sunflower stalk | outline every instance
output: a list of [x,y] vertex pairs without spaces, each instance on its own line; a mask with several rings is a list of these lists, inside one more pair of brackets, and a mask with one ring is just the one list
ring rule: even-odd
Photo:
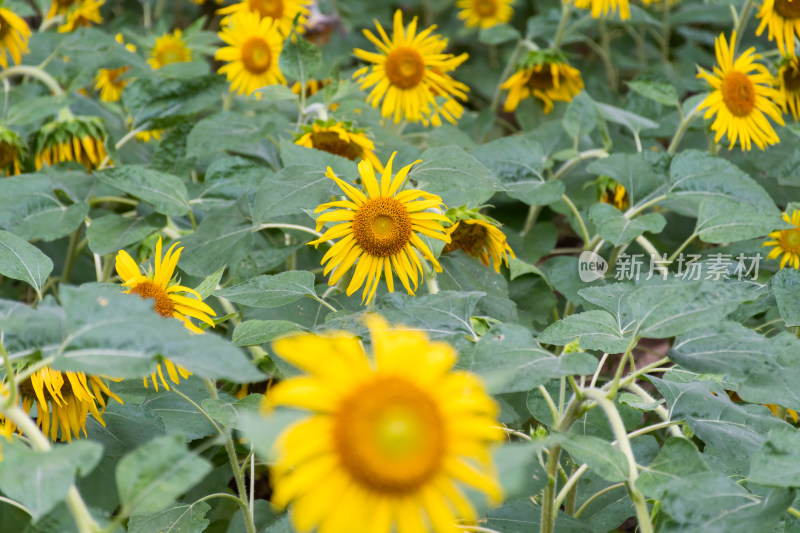
[[0,73],[0,81],[13,76],[23,76],[35,78],[47,87],[56,96],[62,96],[65,94],[59,83],[49,74],[42,69],[34,66],[18,65],[3,69]]

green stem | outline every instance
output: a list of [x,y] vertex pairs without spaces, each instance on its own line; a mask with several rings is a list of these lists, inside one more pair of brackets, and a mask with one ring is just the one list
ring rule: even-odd
[[792,507],[789,507],[786,512],[788,513],[796,518],[800,519],[800,511]]
[[[625,385],[625,388],[640,397],[644,402],[651,403],[656,400],[643,389],[635,383],[632,382]],[[670,422],[669,412],[662,406],[655,407],[655,413],[666,422]],[[681,438],[686,438],[680,430],[680,429],[674,426],[670,426],[669,431],[673,436]]]
[[[252,232],[260,231],[266,229],[285,229],[301,231],[313,235],[317,237],[322,237],[322,234],[313,230],[313,229],[303,226],[299,225],[278,223],[269,223],[263,224],[253,227]],[[332,245],[334,243],[331,241],[327,241]]]
[[694,233],[688,237],[680,246],[667,260],[671,263],[675,261],[675,260],[688,245],[698,236]]
[[562,199],[568,206],[575,216],[577,220],[581,230],[583,237],[584,243],[590,242],[590,240],[587,229],[582,217],[574,204],[566,195],[562,195]]
[[696,106],[682,119],[678,129],[672,139],[668,148],[667,152],[673,156],[676,151],[678,146],[690,124],[697,113],[702,102]]
[[752,7],[753,0],[745,0],[736,22],[734,30],[736,34],[736,38],[731,49],[731,55],[739,46],[743,33],[748,21],[750,11]]
[[35,66],[17,65],[0,71],[0,80],[13,76],[29,76],[34,78],[46,85],[55,96],[61,96],[65,94],[64,91],[56,80],[49,74],[45,71]]
[[627,359],[632,356],[632,351],[641,337],[635,336],[631,341],[620,359],[613,381],[611,382],[607,396],[611,398],[615,397],[620,387],[620,382],[625,365]]
[[587,499],[575,513],[573,517],[578,518],[588,506],[592,502],[599,497],[613,490],[618,488],[625,487],[625,483],[616,483],[605,488],[597,492]]
[[667,195],[660,195],[650,200],[639,206],[632,207],[625,212],[624,215],[627,219],[631,219],[634,216],[640,213],[646,209],[668,198]]
[[[647,252],[651,255],[651,258],[657,258],[661,262],[662,256],[651,242],[646,238],[642,235],[641,235],[635,239],[638,244]],[[668,277],[668,271],[666,267],[659,262],[657,262],[653,259],[655,268],[657,269],[662,277]]]
[[322,298],[318,297],[315,297],[314,300],[328,308],[329,310],[333,312],[337,312],[338,310]]
[[93,197],[88,200],[88,203],[92,206],[102,203],[110,202],[124,204],[133,206],[137,206],[139,202],[135,199],[115,196],[101,196],[99,197]]
[[23,511],[30,516],[33,516],[30,510],[26,507],[20,503],[5,497],[0,496],[0,502],[8,504],[18,508]]
[[501,86],[516,68],[516,65],[522,52],[523,48],[525,48],[524,41],[522,39],[517,42],[516,46],[508,60],[498,82],[490,104],[490,109],[492,114],[496,114],[497,109],[501,96]]
[[572,6],[572,0],[563,0],[562,5],[561,18],[553,41],[552,48],[558,50],[562,41],[565,36],[565,28],[571,12]]
[[602,59],[606,70],[607,81],[612,92],[616,92],[618,85],[617,73],[611,57],[610,43],[611,41],[609,33],[604,19],[600,18],[598,23],[600,35],[600,47],[603,51]]
[[6,370],[6,374],[9,385],[9,397],[5,403],[9,406],[13,406],[17,404],[17,390],[15,373],[6,349],[3,342],[2,336],[0,336],[0,353],[2,353],[3,360]]
[[68,283],[70,279],[73,266],[76,259],[79,239],[83,223],[72,234],[69,241],[64,267],[61,278],[61,283]]
[[425,276],[425,281],[427,290],[429,294],[437,294],[439,291],[439,287],[435,276],[432,272]]
[[533,205],[529,207],[528,214],[522,229],[520,232],[520,236],[523,237],[531,230],[534,225],[539,215],[543,208],[543,206]]
[[671,0],[663,0],[662,23],[662,31],[661,50],[664,61],[669,62],[669,57],[670,51],[669,47],[670,41],[671,27],[669,23],[669,18],[671,7]]

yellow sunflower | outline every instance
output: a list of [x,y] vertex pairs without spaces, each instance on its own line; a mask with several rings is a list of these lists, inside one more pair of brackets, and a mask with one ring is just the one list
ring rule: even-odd
[[[73,437],[80,438],[81,430],[86,437],[86,420],[90,412],[105,427],[102,417],[106,405],[104,395],[123,403],[107,386],[103,378],[87,375],[82,372],[64,372],[45,367],[32,374],[30,378],[18,384],[23,409],[29,416],[34,406],[36,407],[37,426],[54,441],[58,440],[60,431],[60,440],[71,441]],[[5,421],[7,430],[12,432],[17,429],[11,421]]]
[[381,40],[368,30],[364,30],[364,35],[378,48],[379,54],[359,49],[354,50],[356,57],[373,64],[357,70],[354,75],[363,90],[373,87],[366,100],[376,109],[380,104],[382,117],[392,117],[395,123],[405,120],[426,123],[439,112],[440,106],[435,96],[443,96],[445,100],[456,98],[466,101],[468,87],[452,78],[448,73],[452,71],[468,58],[467,54],[456,55],[443,53],[448,43],[447,39],[432,33],[436,25],[417,33],[417,17],[413,19],[406,30],[403,25],[401,10],[396,10],[394,17],[394,26],[391,40],[379,22],[375,21]]
[[800,36],[800,2],[796,3],[791,0],[764,0],[757,15],[761,20],[756,32],[759,37],[766,27],[768,31],[768,37],[769,41],[775,40],[779,51],[785,54],[794,55],[795,44],[794,46],[795,35]]
[[798,113],[800,113],[800,59],[794,56],[785,60],[779,69],[777,78],[779,86],[784,98],[783,108],[783,112],[786,113],[788,108],[791,112],[795,121],[798,121]]
[[553,109],[553,101],[569,102],[582,90],[584,86],[580,71],[569,65],[563,55],[556,51],[550,50],[529,52],[525,59],[518,65],[515,73],[501,85],[501,89],[507,90],[508,94],[503,109],[507,112],[515,111],[521,100],[532,96],[540,99],[543,103],[545,115]]
[[324,276],[336,267],[328,282],[332,286],[358,261],[346,292],[349,297],[366,282],[361,301],[371,302],[381,277],[385,273],[388,291],[394,292],[393,270],[408,293],[413,295],[409,280],[413,283],[415,291],[423,269],[417,251],[432,263],[437,272],[441,272],[441,266],[418,234],[450,242],[442,223],[450,220],[439,211],[443,201],[439,196],[415,189],[399,191],[404,182],[413,163],[404,167],[392,179],[392,162],[397,152],[389,158],[378,184],[372,163],[364,159],[357,165],[366,194],[338,178],[328,166],[326,176],[334,180],[349,199],[320,204],[315,213],[332,208],[342,208],[324,213],[317,218],[317,232],[328,222],[338,222],[318,239],[309,243],[316,246],[331,239],[341,238],[323,257],[322,264],[326,263]]
[[622,211],[626,210],[630,206],[630,202],[628,194],[625,187],[615,181],[609,178],[599,186],[599,192],[600,196],[599,201],[613,206]]
[[25,145],[23,139],[13,131],[0,124],[0,175],[7,176],[21,174],[21,164],[20,160],[25,150]]
[[[321,80],[312,80],[314,79],[306,81],[305,86],[305,96],[309,97],[315,94],[324,88],[325,85],[329,85],[332,81],[331,79]],[[296,81],[291,87],[292,92],[295,94],[300,95],[301,91],[301,86],[299,81]]]
[[28,40],[31,35],[31,31],[26,22],[21,18],[8,9],[0,8],[0,63],[4,68],[8,68],[8,57],[9,55],[15,64],[19,64],[21,60],[22,55],[29,53],[28,44]]
[[264,86],[287,83],[279,67],[279,58],[284,40],[279,30],[278,22],[269,18],[262,18],[257,12],[241,11],[231,16],[229,21],[217,35],[229,46],[216,50],[215,59],[228,62],[217,71],[226,75],[231,84],[230,90],[239,94],[251,94]]
[[[238,3],[218,10],[217,14],[228,15],[234,15],[240,13],[256,13],[261,18],[268,18],[275,21],[275,26],[282,36],[287,37],[294,25],[295,20],[298,16],[296,31],[303,33],[305,24],[310,13],[308,7],[312,0],[244,0]],[[230,19],[226,18],[222,21],[223,26],[228,24]]]
[[354,128],[351,123],[332,120],[326,121],[317,120],[313,125],[303,126],[303,130],[295,137],[295,144],[323,151],[344,157],[352,161],[369,160],[379,172],[383,172],[383,165],[374,153],[374,143],[360,130]]
[[78,3],[82,0],[52,0],[49,11],[45,17],[46,19],[50,19],[55,17],[59,15],[63,15],[67,14],[70,9],[74,4]]
[[110,69],[104,68],[99,69],[98,73],[95,77],[95,87],[100,93],[100,100],[107,102],[115,102],[120,100],[123,90],[127,85],[129,81],[121,77],[131,68],[128,66]]
[[605,17],[609,12],[613,13],[618,10],[620,15],[620,20],[625,20],[630,19],[630,9],[629,0],[575,0],[575,7],[582,9],[591,9],[591,16],[596,19],[601,17]]
[[499,24],[508,22],[512,17],[514,12],[512,6],[514,0],[456,0],[456,7],[462,10],[458,14],[458,18],[465,21],[466,27],[473,27],[488,28]]
[[[175,249],[179,242],[174,242],[162,258],[162,240],[160,236],[156,246],[154,261],[154,270],[144,274],[129,254],[121,249],[116,256],[116,270],[123,282],[123,286],[128,287],[127,293],[138,294],[141,298],[154,300],[154,308],[163,318],[175,318],[181,320],[187,329],[195,333],[204,333],[188,317],[193,317],[214,328],[214,323],[209,315],[216,316],[214,310],[202,301],[202,297],[193,289],[180,285],[178,280],[172,280],[182,248]],[[179,384],[179,375],[185,379],[190,375],[189,371],[165,359],[167,373],[174,383]],[[157,373],[165,389],[169,391],[169,385],[164,377],[161,364],[157,368]],[[156,371],[150,376],[157,391]],[[144,381],[145,388],[148,383],[145,376]],[[195,297],[190,298],[187,293]]]
[[107,155],[104,143],[107,135],[101,119],[91,116],[74,116],[65,108],[56,120],[44,125],[35,136],[35,155],[34,162],[37,170],[41,169],[45,164],[49,166],[68,161],[74,161],[85,166],[88,172],[98,168]]
[[148,60],[148,64],[154,69],[158,69],[168,64],[180,62],[187,62],[191,61],[191,50],[183,39],[181,29],[176,29],[172,34],[165,34],[156,39],[155,45],[152,51],[152,56]]
[[449,253],[459,249],[471,256],[480,259],[485,266],[490,266],[490,260],[494,269],[498,274],[503,261],[508,268],[508,256],[514,258],[515,254],[508,244],[506,237],[500,229],[494,224],[485,220],[477,219],[465,219],[456,221],[453,225],[446,229],[447,233],[451,240],[443,249],[442,253]]
[[101,24],[103,20],[99,10],[101,6],[105,3],[105,0],[84,0],[68,13],[66,22],[58,27],[58,32],[63,33],[70,32],[79,27],[89,27],[93,24]]
[[751,47],[736,59],[733,45],[736,41],[736,32],[731,37],[730,48],[722,33],[715,41],[716,55],[719,66],[715,66],[712,75],[700,68],[697,77],[705,79],[714,90],[700,105],[700,109],[707,108],[704,118],[716,117],[711,127],[716,133],[714,142],[719,142],[724,133],[728,135],[731,150],[738,138],[743,150],[751,150],[751,142],[763,150],[765,146],[775,144],[780,141],[772,126],[766,118],[765,114],[779,124],[785,125],[778,105],[784,104],[783,94],[773,87],[774,79],[764,65],[754,62],[762,57],[755,53],[755,48]]
[[321,336],[302,334],[275,341],[272,348],[280,357],[308,373],[285,380],[267,392],[267,406],[280,405],[311,411],[308,416],[285,429],[273,445],[273,504],[281,508],[291,504],[290,517],[296,531],[304,532],[316,529],[327,532],[358,531],[420,533],[431,531],[438,533],[459,531],[457,521],[476,522],[477,514],[462,488],[466,486],[486,494],[493,505],[503,498],[489,454],[491,446],[504,438],[496,419],[498,408],[474,373],[452,370],[458,353],[447,343],[430,341],[425,333],[388,326],[384,319],[375,315],[367,319],[372,341],[372,357],[367,356],[358,339],[342,332]]
[[781,230],[772,232],[768,235],[772,239],[766,242],[761,246],[775,246],[768,255],[767,259],[773,259],[783,254],[780,265],[781,270],[788,263],[796,269],[800,269],[800,210],[795,210],[790,217],[787,212],[783,214],[783,220],[795,226],[791,229]]

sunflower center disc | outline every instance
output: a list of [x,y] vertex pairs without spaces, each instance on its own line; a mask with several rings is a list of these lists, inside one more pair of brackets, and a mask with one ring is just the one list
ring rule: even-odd
[[549,62],[542,65],[542,70],[532,72],[527,84],[530,88],[543,90],[552,89],[555,85]]
[[276,20],[282,18],[284,9],[283,0],[249,0],[250,11],[258,11],[262,18],[265,17],[270,17]]
[[722,80],[721,89],[724,104],[733,115],[739,117],[748,116],[754,108],[756,95],[754,85],[745,74],[735,70],[726,74]]
[[491,16],[495,14],[497,10],[497,6],[494,0],[474,0],[473,4],[473,8],[476,14],[482,17],[486,17]]
[[793,0],[775,0],[774,6],[774,10],[785,19],[791,20],[800,18],[800,2]]
[[386,74],[392,84],[397,87],[404,89],[410,89],[415,87],[420,83],[424,76],[426,68],[422,56],[414,49],[410,47],[400,47],[389,53],[386,60]]
[[184,49],[180,45],[171,44],[161,51],[160,57],[161,56],[160,64],[169,64],[184,61]]
[[174,305],[167,292],[160,286],[152,281],[148,280],[140,283],[130,290],[131,292],[137,294],[144,299],[154,299],[154,309],[163,317],[168,318],[173,316],[174,309]]
[[785,230],[781,232],[781,241],[782,247],[786,252],[793,253],[800,253],[800,228],[794,228],[796,229]]
[[13,145],[7,142],[0,142],[0,168],[4,168],[12,165],[16,158],[17,152],[17,148]]
[[797,92],[800,88],[800,71],[792,66],[790,66],[783,72],[783,79],[784,85],[787,91],[792,92]]
[[402,377],[389,376],[377,379],[360,387],[345,399],[335,419],[334,436],[339,457],[344,467],[358,482],[373,490],[397,494],[414,491],[436,474],[440,469],[445,450],[442,417],[436,404],[428,392],[422,390],[415,384]]
[[467,224],[462,222],[451,235],[451,242],[446,245],[443,251],[445,254],[458,249],[464,250],[468,254],[474,256],[478,254],[486,244],[488,235],[488,230],[484,227],[478,224]]
[[393,255],[402,250],[411,238],[412,224],[408,211],[402,203],[393,198],[383,197],[371,198],[355,212],[353,224],[353,234],[356,241],[367,253],[373,256],[384,257]]
[[336,132],[315,132],[311,134],[311,138],[314,148],[344,157],[350,160],[355,160],[363,158],[363,149],[355,143],[342,140]]
[[271,60],[271,51],[267,42],[262,37],[253,37],[243,43],[241,55],[244,66],[250,73],[257,74],[261,74],[265,72],[270,68]]

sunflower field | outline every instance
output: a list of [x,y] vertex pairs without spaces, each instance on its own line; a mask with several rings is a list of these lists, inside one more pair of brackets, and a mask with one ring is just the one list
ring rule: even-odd
[[0,533],[800,533],[800,44],[800,0],[0,0]]

